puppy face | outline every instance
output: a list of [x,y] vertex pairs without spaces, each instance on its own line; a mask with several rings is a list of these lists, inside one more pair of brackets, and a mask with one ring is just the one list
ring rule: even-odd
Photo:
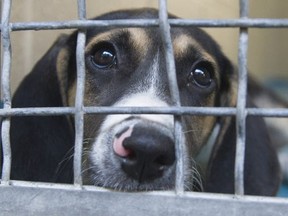
[[[154,115],[144,114],[138,115],[85,115],[85,124],[83,166],[85,183],[121,190],[131,191],[136,190],[150,190],[173,189],[175,181],[175,164],[176,166],[174,135],[174,117],[170,115]],[[165,63],[165,55],[158,28],[114,28],[112,29],[89,29],[85,51],[86,71],[85,96],[85,106],[143,107],[167,107],[173,105],[170,94]],[[182,106],[221,106],[222,100],[219,95],[227,91],[228,87],[227,82],[231,67],[230,63],[223,55],[217,45],[207,34],[196,28],[172,28],[171,33],[176,66],[177,80],[179,87]],[[183,124],[183,133],[186,139],[187,152],[185,152],[185,184],[187,190],[195,189],[200,178],[194,166],[194,159],[201,148],[206,142],[216,122],[216,117],[206,116],[183,116],[182,120]],[[68,104],[73,105],[75,90],[75,80],[69,81]],[[128,18],[150,17],[152,13],[130,15]],[[115,13],[110,18],[127,18]],[[154,12],[155,19],[158,14]]]

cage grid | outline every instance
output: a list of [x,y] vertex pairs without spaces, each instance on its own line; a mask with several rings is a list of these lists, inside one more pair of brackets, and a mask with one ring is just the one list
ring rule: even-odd
[[[98,21],[86,20],[86,5],[85,0],[78,0],[78,19],[58,22],[24,22],[10,23],[10,13],[12,0],[3,0],[2,5],[1,29],[2,61],[1,84],[4,107],[0,111],[2,119],[2,136],[3,164],[0,188],[0,215],[6,215],[23,214],[36,215],[44,213],[50,215],[59,215],[65,213],[72,215],[84,214],[89,215],[95,214],[104,215],[165,215],[169,214],[176,215],[246,215],[286,215],[288,208],[288,200],[284,198],[277,198],[244,196],[243,173],[245,142],[245,120],[248,115],[275,117],[288,117],[288,109],[246,108],[247,80],[247,62],[248,28],[288,28],[288,19],[254,19],[248,18],[248,0],[239,0],[240,8],[240,18],[231,20],[208,20],[168,19],[166,0],[159,0],[159,19],[153,20],[132,20]],[[81,163],[83,132],[83,120],[84,114],[169,114],[174,115],[175,123],[176,150],[177,160],[175,191],[163,191],[131,193],[115,192],[92,186],[83,185],[81,175]],[[83,103],[85,74],[84,51],[87,28],[108,26],[127,27],[158,27],[161,31],[162,41],[166,50],[166,64],[169,82],[172,91],[171,95],[175,105],[170,107],[84,107]],[[24,30],[52,30],[55,29],[79,29],[76,54],[77,62],[77,85],[75,107],[11,108],[10,80],[11,60],[11,49],[10,32]],[[169,30],[171,26],[225,27],[236,28],[240,29],[238,58],[239,72],[237,107],[223,107],[219,108],[207,107],[180,107],[179,91],[177,86],[172,44]],[[66,115],[69,114],[74,115],[75,119],[74,184],[70,185],[21,181],[10,180],[11,160],[11,155],[9,131],[10,125],[10,116],[59,115]],[[237,144],[235,170],[235,195],[228,195],[188,192],[184,192],[182,153],[185,147],[181,135],[182,128],[179,116],[186,114],[197,115],[237,116]]]

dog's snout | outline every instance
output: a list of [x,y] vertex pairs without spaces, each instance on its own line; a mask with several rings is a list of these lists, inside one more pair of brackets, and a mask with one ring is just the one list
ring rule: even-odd
[[126,128],[122,133],[117,135],[114,141],[114,153],[121,158],[121,163],[122,169],[126,172],[128,176],[140,182],[150,181],[157,178],[161,177],[167,169],[174,164],[175,158],[174,142],[172,138],[164,133],[158,129],[152,126],[135,125],[134,127]]

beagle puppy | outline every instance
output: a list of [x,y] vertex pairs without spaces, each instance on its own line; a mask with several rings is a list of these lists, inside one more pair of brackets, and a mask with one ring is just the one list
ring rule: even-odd
[[[83,156],[83,180],[87,184],[123,191],[172,190],[175,185],[175,167],[176,163],[174,133],[174,115],[128,114],[107,115],[93,114],[85,114],[84,125]],[[86,72],[84,106],[143,107],[165,107],[174,106],[169,89],[163,44],[158,27],[144,28],[134,28],[107,27],[103,28],[88,28],[85,51]],[[206,32],[194,27],[172,27],[171,32],[181,103],[183,107],[232,107],[236,106],[237,88],[237,70],[223,53],[216,42]],[[11,178],[17,180],[69,183],[73,182],[74,120],[72,116],[19,116],[11,118],[12,168]],[[234,193],[234,169],[236,138],[235,117],[183,115],[182,121],[186,150],[184,154],[185,190],[224,193]],[[76,87],[76,51],[77,31],[69,35],[62,35],[39,61],[31,72],[20,85],[13,98],[13,107],[74,107]],[[279,166],[276,154],[270,142],[264,122],[261,117],[248,117],[245,158],[245,194],[262,195],[274,195],[277,191],[280,180]],[[158,19],[158,11],[153,9],[120,10],[96,17],[96,20],[141,19]],[[247,106],[253,106],[253,102],[247,97]]]

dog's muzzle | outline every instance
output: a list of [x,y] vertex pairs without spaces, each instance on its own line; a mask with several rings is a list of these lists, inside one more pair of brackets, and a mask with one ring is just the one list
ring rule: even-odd
[[[87,170],[86,176],[88,179],[87,183],[114,189],[127,191],[144,190],[158,190],[173,189],[175,182],[175,167],[176,161],[173,128],[170,121],[173,116],[167,116],[163,115],[162,121],[157,120],[151,116],[141,115],[143,116],[127,116],[119,121],[114,124],[105,124],[93,143],[89,152],[87,167],[83,167]],[[107,117],[106,122],[111,122],[119,118],[111,115]],[[166,119],[169,123],[165,124]]]
[[163,132],[161,125],[148,122],[143,123],[138,123],[132,126],[125,128],[121,131],[115,135],[113,146],[113,150],[116,156],[118,157],[121,164],[121,167],[128,176],[140,182],[144,182],[151,181],[157,178],[161,178],[165,172],[174,164],[175,158],[174,141],[167,133]]

